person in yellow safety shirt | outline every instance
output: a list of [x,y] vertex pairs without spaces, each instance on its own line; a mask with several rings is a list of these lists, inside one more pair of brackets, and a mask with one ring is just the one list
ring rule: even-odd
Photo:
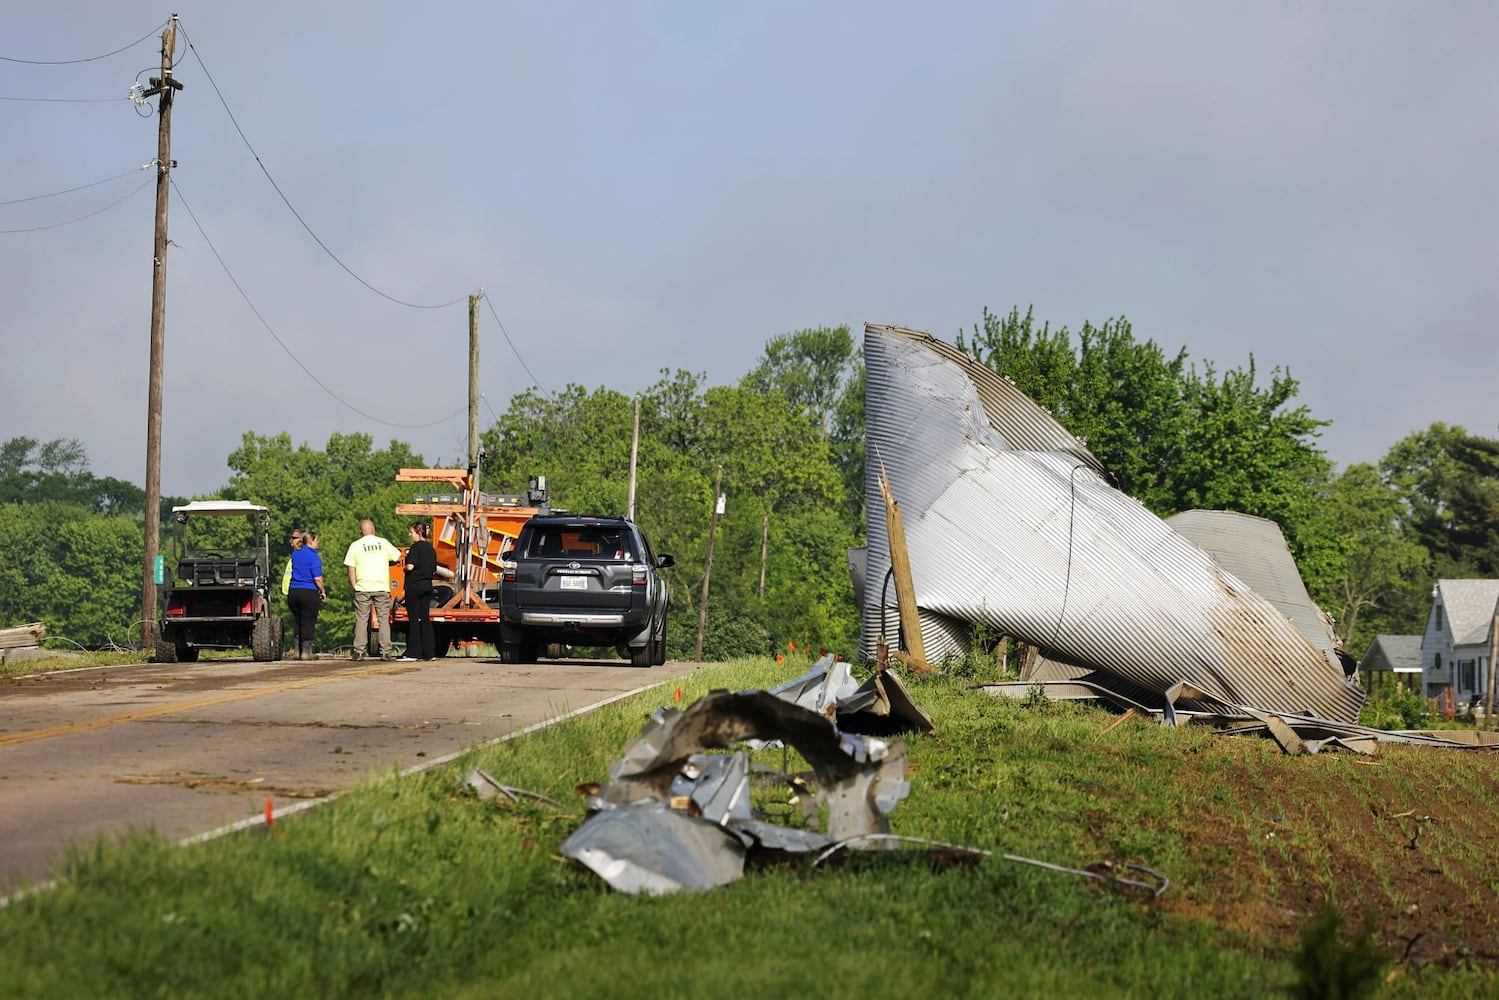
[[[373,521],[365,518],[361,523],[361,535],[348,548],[344,560],[354,597],[355,622],[352,658],[358,660],[367,655],[393,660],[395,655],[392,645],[389,619],[391,604],[389,566],[401,560],[401,551],[386,539],[376,534]],[[369,617],[372,606],[378,618],[378,651],[368,648]]]

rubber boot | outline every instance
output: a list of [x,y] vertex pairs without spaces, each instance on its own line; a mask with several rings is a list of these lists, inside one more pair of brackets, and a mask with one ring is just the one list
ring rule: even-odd
[[315,656],[312,642],[303,642],[301,646],[299,658],[303,660],[314,660]]

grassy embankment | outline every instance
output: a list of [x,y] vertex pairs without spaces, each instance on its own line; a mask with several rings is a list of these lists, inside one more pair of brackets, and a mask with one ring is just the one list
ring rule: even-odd
[[[1097,708],[1003,701],[966,690],[984,667],[970,668],[907,687],[938,723],[935,735],[908,737],[911,795],[892,815],[894,832],[993,850],[978,867],[933,871],[914,853],[881,854],[838,866],[761,869],[725,889],[655,898],[626,896],[559,858],[557,847],[583,818],[573,786],[597,780],[654,708],[672,701],[672,686],[503,744],[416,777],[372,776],[356,793],[270,829],[181,848],[147,836],[74,848],[57,889],[25,896],[0,912],[0,996],[244,996],[697,997],[720,992],[737,997],[1258,996],[1279,994],[1297,983],[1297,936],[1324,898],[1337,898],[1353,927],[1426,902],[1401,880],[1409,844],[1400,820],[1369,816],[1402,787],[1419,797],[1477,783],[1473,796],[1498,801],[1493,755],[1417,752],[1363,762],[1345,755],[1287,758],[1268,743],[1130,721],[1104,732],[1114,717]],[[1499,987],[1492,961],[1448,951],[1432,964],[1395,954],[1378,980],[1383,996],[1492,996]],[[1147,864],[1173,880],[1159,901],[1003,859],[1004,852],[1079,868],[1103,860]],[[751,661],[706,669],[681,681],[684,706],[713,687],[765,687],[794,675],[796,665]],[[572,808],[482,801],[454,789],[461,774],[476,764],[509,785],[547,794]],[[1489,839],[1443,839],[1440,866],[1451,881],[1492,870]],[[1363,877],[1344,883],[1341,848],[1359,824],[1382,831],[1368,839]],[[1469,897],[1495,913],[1496,885],[1478,880]],[[1355,808],[1323,805],[1316,789],[1331,785]],[[779,767],[781,751],[761,751],[760,760]],[[1426,945],[1454,930],[1428,927]],[[757,800],[770,805],[780,793],[761,788]]]

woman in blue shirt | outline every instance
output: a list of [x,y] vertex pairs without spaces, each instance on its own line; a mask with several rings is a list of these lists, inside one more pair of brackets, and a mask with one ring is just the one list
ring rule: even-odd
[[294,618],[296,644],[291,653],[290,659],[309,660],[314,658],[313,648],[314,634],[319,611],[327,596],[316,532],[299,530],[292,534],[291,576],[287,594],[288,606]]

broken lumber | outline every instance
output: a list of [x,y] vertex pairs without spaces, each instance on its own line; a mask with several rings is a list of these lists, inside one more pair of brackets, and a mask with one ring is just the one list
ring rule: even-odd
[[36,622],[28,624],[0,630],[0,649],[7,648],[20,648],[40,645],[46,634],[46,624],[42,622]]

